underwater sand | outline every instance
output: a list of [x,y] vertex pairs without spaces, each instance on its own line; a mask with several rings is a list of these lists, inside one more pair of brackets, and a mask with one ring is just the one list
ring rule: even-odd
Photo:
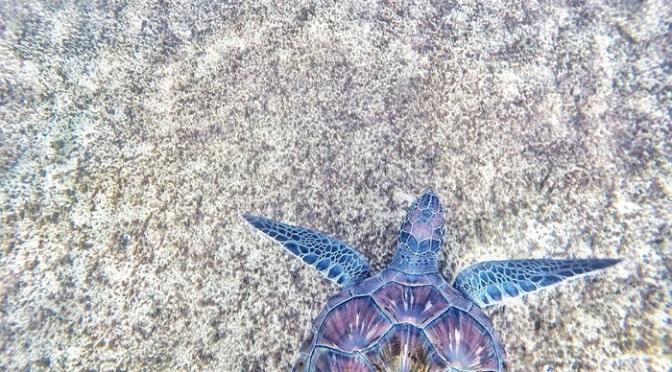
[[313,318],[336,288],[246,225],[237,215],[245,211],[325,231],[362,250],[376,271],[390,262],[397,228],[409,204],[427,186],[433,186],[452,215],[450,235],[440,266],[447,279],[478,260],[517,258],[617,257],[625,261],[595,278],[578,281],[487,311],[503,338],[512,371],[665,371],[671,368],[672,177],[670,4],[661,0],[644,2],[449,2],[257,2],[253,5],[228,5],[218,1],[170,2],[1,1],[0,11],[0,370],[171,370],[286,371]]

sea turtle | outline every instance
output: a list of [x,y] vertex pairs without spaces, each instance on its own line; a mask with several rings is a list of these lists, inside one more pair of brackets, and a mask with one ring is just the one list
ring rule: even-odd
[[342,287],[341,291],[329,299],[315,320],[309,336],[301,347],[293,371],[503,371],[506,367],[506,354],[500,338],[491,321],[481,309],[511,298],[536,291],[570,279],[591,274],[618,263],[619,259],[581,259],[559,260],[536,259],[480,262],[462,271],[450,286],[438,272],[437,253],[442,247],[445,229],[444,209],[435,193],[430,189],[412,204],[400,227],[395,254],[389,266],[376,275],[370,277],[368,261],[357,250],[338,240],[312,230],[246,214],[242,215],[251,225],[277,241],[288,251],[316,269],[331,281]]

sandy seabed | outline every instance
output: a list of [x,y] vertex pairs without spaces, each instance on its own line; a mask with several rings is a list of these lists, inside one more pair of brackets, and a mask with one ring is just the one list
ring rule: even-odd
[[286,371],[313,318],[336,288],[246,225],[237,214],[247,211],[325,231],[360,249],[379,271],[392,257],[396,231],[408,205],[427,186],[433,186],[451,212],[450,238],[440,260],[446,279],[480,259],[618,257],[625,261],[595,278],[578,281],[487,311],[504,339],[511,371],[665,371],[671,368],[672,182],[672,82],[671,5],[664,1],[507,1],[473,2],[449,1],[327,2],[16,1],[0,0],[0,370],[175,370]]

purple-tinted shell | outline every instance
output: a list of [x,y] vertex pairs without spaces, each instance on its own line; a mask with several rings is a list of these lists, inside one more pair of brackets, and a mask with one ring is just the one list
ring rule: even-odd
[[503,371],[505,367],[505,354],[501,341],[488,317],[476,306],[447,284],[443,278],[435,274],[411,275],[387,268],[379,274],[351,288],[347,288],[331,298],[316,320],[310,335],[301,348],[295,370],[308,371],[336,370],[335,366],[348,371],[370,371],[387,370],[404,371],[417,370],[440,371],[452,368],[463,370]]

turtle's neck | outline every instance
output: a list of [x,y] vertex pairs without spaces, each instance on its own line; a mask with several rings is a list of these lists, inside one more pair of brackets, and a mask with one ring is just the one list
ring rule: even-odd
[[437,254],[431,251],[423,254],[414,254],[408,249],[406,245],[398,244],[395,254],[392,261],[388,267],[394,269],[411,274],[421,274],[434,273],[438,272],[438,265]]

